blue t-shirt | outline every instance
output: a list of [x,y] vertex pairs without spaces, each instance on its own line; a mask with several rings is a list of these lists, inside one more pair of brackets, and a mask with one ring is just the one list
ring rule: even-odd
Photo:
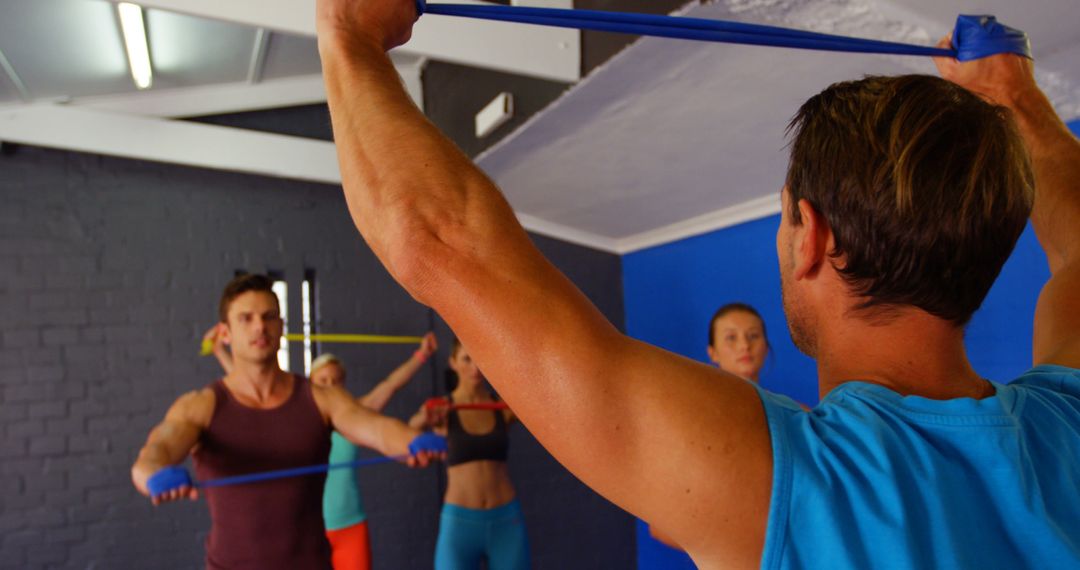
[[904,397],[882,386],[850,381],[837,387],[812,412],[803,412],[791,399],[759,390],[771,433],[774,467],[772,496],[761,568],[902,569],[1080,568],[1080,370],[1048,365],[1035,367],[1008,385],[994,384],[997,394],[981,400],[963,398],[941,401],[912,396]]

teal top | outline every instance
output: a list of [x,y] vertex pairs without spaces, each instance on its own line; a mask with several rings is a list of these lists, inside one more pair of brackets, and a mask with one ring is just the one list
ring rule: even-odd
[[[327,474],[323,496],[323,514],[325,529],[330,530],[338,530],[358,524],[367,520],[359,490],[356,469],[332,469]],[[329,456],[329,463],[348,462],[357,460],[359,449],[334,430],[331,435],[331,448]]]
[[994,384],[996,395],[984,399],[960,398],[940,401],[914,396],[903,396],[884,387],[862,382],[848,382],[833,389],[815,409],[806,413],[789,399],[759,389],[771,434],[774,474],[767,533],[761,569],[899,569],[1080,568],[1080,370],[1044,364],[1033,368],[1008,385]]

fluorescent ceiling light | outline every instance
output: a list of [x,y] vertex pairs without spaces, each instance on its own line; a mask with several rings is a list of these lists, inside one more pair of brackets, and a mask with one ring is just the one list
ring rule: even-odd
[[131,73],[136,86],[140,89],[148,89],[152,83],[152,71],[142,9],[139,5],[128,3],[118,3],[117,7]]

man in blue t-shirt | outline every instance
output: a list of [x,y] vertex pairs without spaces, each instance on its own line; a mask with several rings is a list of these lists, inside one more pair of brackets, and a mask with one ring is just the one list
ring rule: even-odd
[[[409,100],[385,51],[408,40],[416,13],[411,0],[318,0],[319,45],[349,211],[369,245],[412,296],[437,310],[469,347],[485,374],[548,451],[593,489],[671,536],[703,568],[1059,568],[1080,566],[1080,222],[1080,142],[1070,135],[1033,79],[1032,61],[1010,54],[969,62],[939,61],[944,80],[927,76],[877,77],[834,85],[807,101],[796,116],[777,244],[785,309],[798,347],[817,360],[821,404],[809,412],[735,377],[622,336],[535,248],[494,184],[428,122]],[[978,377],[965,355],[962,329],[986,295],[1030,216],[1053,273],[1041,294],[1034,321],[1033,369],[1007,386]]]

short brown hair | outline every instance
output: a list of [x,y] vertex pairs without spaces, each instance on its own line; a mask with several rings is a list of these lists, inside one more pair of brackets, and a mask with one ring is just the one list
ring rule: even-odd
[[792,140],[787,182],[792,220],[801,224],[798,201],[805,198],[824,218],[835,236],[835,249],[828,254],[844,263],[836,268],[854,293],[863,299],[856,310],[879,310],[887,317],[890,308],[913,306],[961,326],[966,324],[985,297],[1024,228],[1032,206],[1034,181],[1029,159],[1010,113],[943,79],[920,75],[869,78],[834,84],[802,105],[788,127]]
[[219,304],[219,317],[221,322],[227,323],[228,309],[234,299],[244,293],[251,291],[259,291],[269,293],[274,296],[273,287],[273,282],[268,276],[257,274],[242,274],[233,278],[224,288]]
[[718,320],[728,314],[735,312],[745,312],[757,318],[762,328],[762,333],[767,349],[771,350],[771,346],[768,340],[766,328],[764,320],[758,311],[750,305],[740,302],[732,302],[722,306],[715,312],[710,321],[708,331],[708,346],[715,346],[715,325]]

